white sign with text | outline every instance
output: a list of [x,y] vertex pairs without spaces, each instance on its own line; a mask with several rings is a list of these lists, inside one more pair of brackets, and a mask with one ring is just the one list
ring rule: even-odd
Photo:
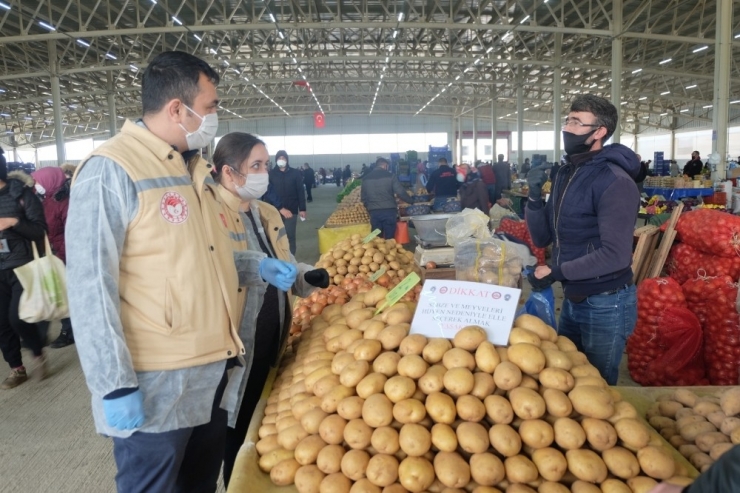
[[428,337],[440,337],[452,339],[459,330],[470,325],[476,325],[485,329],[488,335],[488,341],[498,345],[507,345],[522,290],[511,288],[474,282],[447,280],[427,280],[423,286],[410,331],[411,334],[422,334]]

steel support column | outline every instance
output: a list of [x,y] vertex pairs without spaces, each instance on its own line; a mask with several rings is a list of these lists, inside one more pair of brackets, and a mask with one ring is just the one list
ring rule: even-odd
[[473,145],[472,160],[471,164],[474,166],[477,161],[477,126],[476,109],[474,106],[472,111],[473,131]]
[[520,165],[524,162],[523,137],[524,126],[523,95],[523,80],[522,67],[520,66],[517,71],[517,88],[516,92],[517,104],[517,138],[518,142],[517,153],[517,164]]
[[59,82],[57,52],[56,40],[48,40],[49,66],[51,77],[51,86],[56,148],[57,154],[57,165],[61,166],[66,161],[64,133],[61,111],[61,103],[60,86]]
[[[612,31],[613,35],[612,42],[612,69],[611,98],[612,104],[617,108],[618,116],[621,112],[622,67],[623,53],[623,48],[621,34],[623,27],[623,0],[612,0]],[[611,139],[613,143],[620,143],[621,126],[618,123]]]
[[553,94],[553,118],[554,140],[554,152],[553,161],[557,163],[561,159],[562,117],[562,108],[561,77],[562,71],[560,63],[562,52],[562,34],[556,34],[555,39],[555,55],[556,63],[554,69]]
[[107,100],[109,116],[109,132],[111,138],[115,136],[117,132],[117,118],[115,100],[115,92],[114,81],[112,72],[107,72]]
[[460,115],[457,120],[458,128],[458,134],[457,132],[458,138],[457,142],[458,144],[458,160],[457,164],[461,164],[463,160],[463,144],[462,121],[462,115]]
[[729,108],[730,74],[732,63],[732,28],[733,2],[726,1],[717,1],[717,15],[715,47],[715,58],[713,116],[712,150],[719,154],[719,161],[716,165],[716,171],[713,176],[722,180],[726,179],[726,158],[728,150],[728,130]]
[[491,92],[491,126],[492,156],[491,161],[492,163],[496,162],[496,157],[498,152],[497,145],[497,109],[495,97],[496,89],[492,87]]
[[451,120],[452,127],[451,130],[451,143],[450,147],[452,151],[452,157],[453,163],[459,163],[459,156],[457,144],[456,125],[454,116]]

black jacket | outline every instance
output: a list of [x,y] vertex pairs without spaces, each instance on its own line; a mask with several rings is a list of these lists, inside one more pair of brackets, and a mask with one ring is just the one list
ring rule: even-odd
[[309,167],[310,168],[302,170],[303,175],[304,179],[304,184],[308,187],[313,187],[315,184],[315,173],[313,169]]
[[431,175],[428,181],[426,188],[429,193],[434,193],[438,197],[456,197],[459,184],[457,180],[455,171],[447,164],[436,169]]
[[361,200],[367,211],[389,209],[396,209],[397,207],[394,195],[398,195],[404,202],[413,203],[413,199],[403,187],[395,176],[386,170],[378,167],[367,173],[362,180],[361,191]]
[[683,170],[683,174],[688,176],[693,179],[696,175],[700,175],[703,169],[703,165],[702,160],[699,159],[695,160],[691,160],[687,162]]
[[0,218],[17,218],[18,222],[15,226],[0,232],[0,239],[8,241],[9,253],[0,253],[0,270],[12,269],[25,264],[34,259],[30,242],[35,240],[39,249],[39,254],[43,255],[43,241],[47,228],[42,203],[32,189],[19,180],[10,178],[6,186],[0,189]]
[[306,201],[303,174],[298,170],[287,165],[282,172],[279,167],[273,168],[269,173],[269,181],[272,186],[275,193],[279,198],[283,208],[288,209],[292,214],[296,214],[300,211],[306,211]]

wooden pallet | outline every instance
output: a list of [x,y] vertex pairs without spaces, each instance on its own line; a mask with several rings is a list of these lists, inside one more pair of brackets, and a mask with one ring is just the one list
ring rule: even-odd
[[658,243],[660,228],[656,226],[649,225],[635,229],[634,236],[637,240],[637,245],[633,254],[632,265],[633,277],[633,281],[636,285],[646,278],[649,269],[655,254]]
[[665,262],[675,239],[677,233],[675,229],[677,223],[684,206],[683,202],[680,202],[674,209],[670,219],[668,222],[666,230],[662,236],[660,244],[652,261],[646,278],[653,278],[661,275]]

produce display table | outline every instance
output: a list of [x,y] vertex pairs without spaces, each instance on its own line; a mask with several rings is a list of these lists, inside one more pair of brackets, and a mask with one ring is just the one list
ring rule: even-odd
[[[272,369],[250,424],[245,442],[242,446],[237,457],[227,493],[297,493],[295,485],[287,486],[275,486],[271,481],[269,475],[262,472],[258,465],[258,456],[255,445],[259,439],[258,432],[276,375],[276,370]],[[645,413],[659,395],[673,391],[677,387],[655,387],[651,388],[618,386],[614,388],[622,395],[623,399],[634,405],[639,415],[644,417]],[[651,434],[660,439],[678,462],[685,466],[689,477],[697,477],[699,473],[686,459],[650,426]],[[699,395],[715,392],[725,387],[688,387]]]
[[646,187],[642,190],[649,196],[659,195],[665,197],[666,200],[676,200],[687,197],[710,196],[714,194],[714,188],[650,188]]
[[362,223],[364,224],[359,224],[340,227],[335,227],[329,228],[325,227],[321,227],[318,231],[319,252],[323,254],[330,250],[335,244],[345,239],[350,238],[353,234],[358,234],[363,237],[367,236],[371,231],[370,223]]

